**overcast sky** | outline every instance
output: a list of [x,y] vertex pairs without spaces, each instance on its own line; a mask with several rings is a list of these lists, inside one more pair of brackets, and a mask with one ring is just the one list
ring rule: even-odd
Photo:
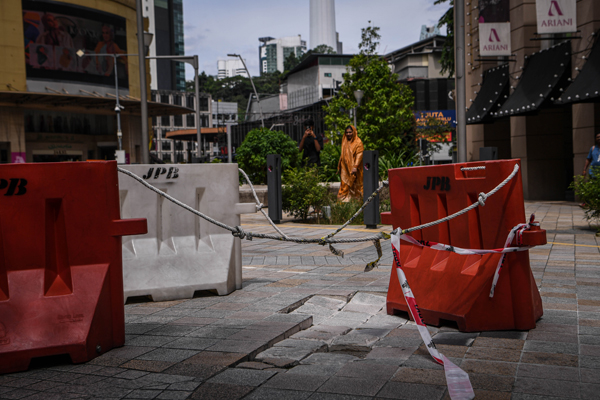
[[[277,38],[287,36],[301,35],[310,47],[309,28],[309,0],[183,0],[185,48],[186,55],[199,55],[200,63],[200,71],[204,70],[208,75],[217,75],[217,59],[226,59],[228,53],[239,53],[245,60],[252,76],[259,75],[258,38],[268,36]],[[380,28],[381,39],[379,53],[385,54],[418,41],[422,25],[433,26],[447,9],[447,4],[433,6],[434,0],[335,0],[336,27],[345,54],[357,53],[361,34],[361,28],[368,26],[368,21]],[[193,79],[193,69],[186,65],[186,79]]]

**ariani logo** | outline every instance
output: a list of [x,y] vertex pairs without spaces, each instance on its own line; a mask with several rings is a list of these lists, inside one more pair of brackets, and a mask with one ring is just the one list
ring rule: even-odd
[[[573,26],[574,24],[572,18],[554,18],[552,19],[546,19],[542,20],[541,25],[543,27],[550,27]],[[552,0],[548,12],[548,17],[561,17],[565,15],[559,5],[558,1]]]
[[554,16],[554,14],[552,13],[553,7],[558,16],[559,15],[562,16],[563,14],[563,13],[558,4],[556,0],[552,0],[554,1],[551,1],[549,10],[548,15],[549,16]]
[[488,41],[492,43],[493,43],[495,39],[496,42],[500,42],[500,39],[498,34],[496,30],[497,29],[492,28],[490,31],[490,35]]
[[483,47],[483,51],[508,51],[508,44],[501,44],[501,40],[497,31],[495,28],[491,28],[489,36],[488,41],[491,44],[485,44]]

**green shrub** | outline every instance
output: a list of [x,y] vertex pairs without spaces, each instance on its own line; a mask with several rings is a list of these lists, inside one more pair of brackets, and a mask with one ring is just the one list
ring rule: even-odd
[[569,186],[574,189],[575,194],[580,200],[585,213],[585,218],[589,221],[600,222],[600,167],[594,167],[592,172],[594,173],[595,177],[591,178],[587,178],[583,176],[574,176],[574,182]]
[[[353,198],[350,202],[343,202],[335,201],[331,203],[331,218],[325,221],[328,223],[335,225],[342,225],[347,221],[359,210],[363,203],[363,202]],[[351,225],[360,225],[364,224],[363,214],[361,213],[352,221]]]
[[288,169],[284,172],[283,179],[284,185],[282,189],[282,209],[297,218],[307,221],[311,208],[316,212],[318,219],[322,207],[328,203],[328,185],[321,185],[318,171],[315,167],[311,168],[302,167]]
[[340,178],[337,173],[337,169],[339,161],[341,154],[341,146],[328,143],[323,145],[325,146],[320,153],[321,167],[319,171],[322,177],[321,179],[325,182],[339,182]]
[[248,175],[253,184],[266,184],[266,157],[270,154],[280,154],[282,161],[282,172],[297,166],[300,158],[296,142],[283,132],[279,131],[271,131],[265,128],[259,128],[250,131],[243,142],[236,150],[236,156],[239,167],[245,171]]
[[406,147],[397,153],[389,152],[379,157],[379,176],[380,180],[388,180],[388,170],[390,169],[407,167],[415,165],[419,161],[416,153],[410,149],[410,148]]

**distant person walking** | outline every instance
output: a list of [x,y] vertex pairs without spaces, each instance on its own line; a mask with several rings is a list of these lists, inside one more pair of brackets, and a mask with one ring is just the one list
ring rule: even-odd
[[299,150],[303,152],[303,159],[307,159],[307,165],[310,166],[315,165],[320,167],[320,154],[319,154],[323,147],[323,137],[320,133],[315,133],[315,125],[313,119],[307,119],[304,123],[305,132],[299,145]]
[[600,132],[595,135],[595,145],[590,148],[585,164],[583,172],[584,177],[586,175],[589,169],[589,174],[591,178],[594,178],[594,174],[593,170],[588,167],[600,167]]
[[340,175],[340,188],[337,197],[341,202],[349,202],[352,198],[362,200],[363,196],[363,173],[362,166],[364,146],[360,138],[358,137],[356,128],[350,124],[345,130],[345,134],[342,143],[341,156],[338,165],[338,172]]

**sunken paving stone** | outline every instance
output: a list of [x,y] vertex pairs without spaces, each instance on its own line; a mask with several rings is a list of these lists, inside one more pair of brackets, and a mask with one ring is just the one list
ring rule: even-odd
[[[346,253],[345,259],[333,256],[326,248],[266,240],[242,241],[243,260],[243,288],[221,297],[204,291],[192,299],[163,302],[148,302],[125,305],[126,346],[107,351],[89,362],[75,365],[65,361],[36,367],[28,372],[0,375],[0,398],[58,399],[82,398],[229,399],[278,399],[345,400],[389,399],[449,399],[443,368],[431,358],[414,323],[406,319],[408,315],[386,315],[386,291],[392,271],[390,240],[381,242],[385,253],[379,268],[364,274],[364,264],[377,258],[371,243],[352,243],[336,245]],[[505,400],[534,400],[566,398],[596,399],[600,390],[600,241],[594,236],[576,203],[527,202],[527,213],[535,212],[548,236],[548,244],[529,251],[531,267],[543,300],[544,314],[533,330],[462,333],[451,327],[427,327],[439,351],[468,373],[477,398]],[[300,225],[284,222],[278,226],[290,236],[321,237],[333,231],[322,226]],[[259,215],[242,215],[242,224],[252,224],[252,231],[267,233],[274,231]],[[362,230],[345,230],[338,237],[359,237],[365,234]],[[392,227],[381,227],[379,231],[389,232]]]

